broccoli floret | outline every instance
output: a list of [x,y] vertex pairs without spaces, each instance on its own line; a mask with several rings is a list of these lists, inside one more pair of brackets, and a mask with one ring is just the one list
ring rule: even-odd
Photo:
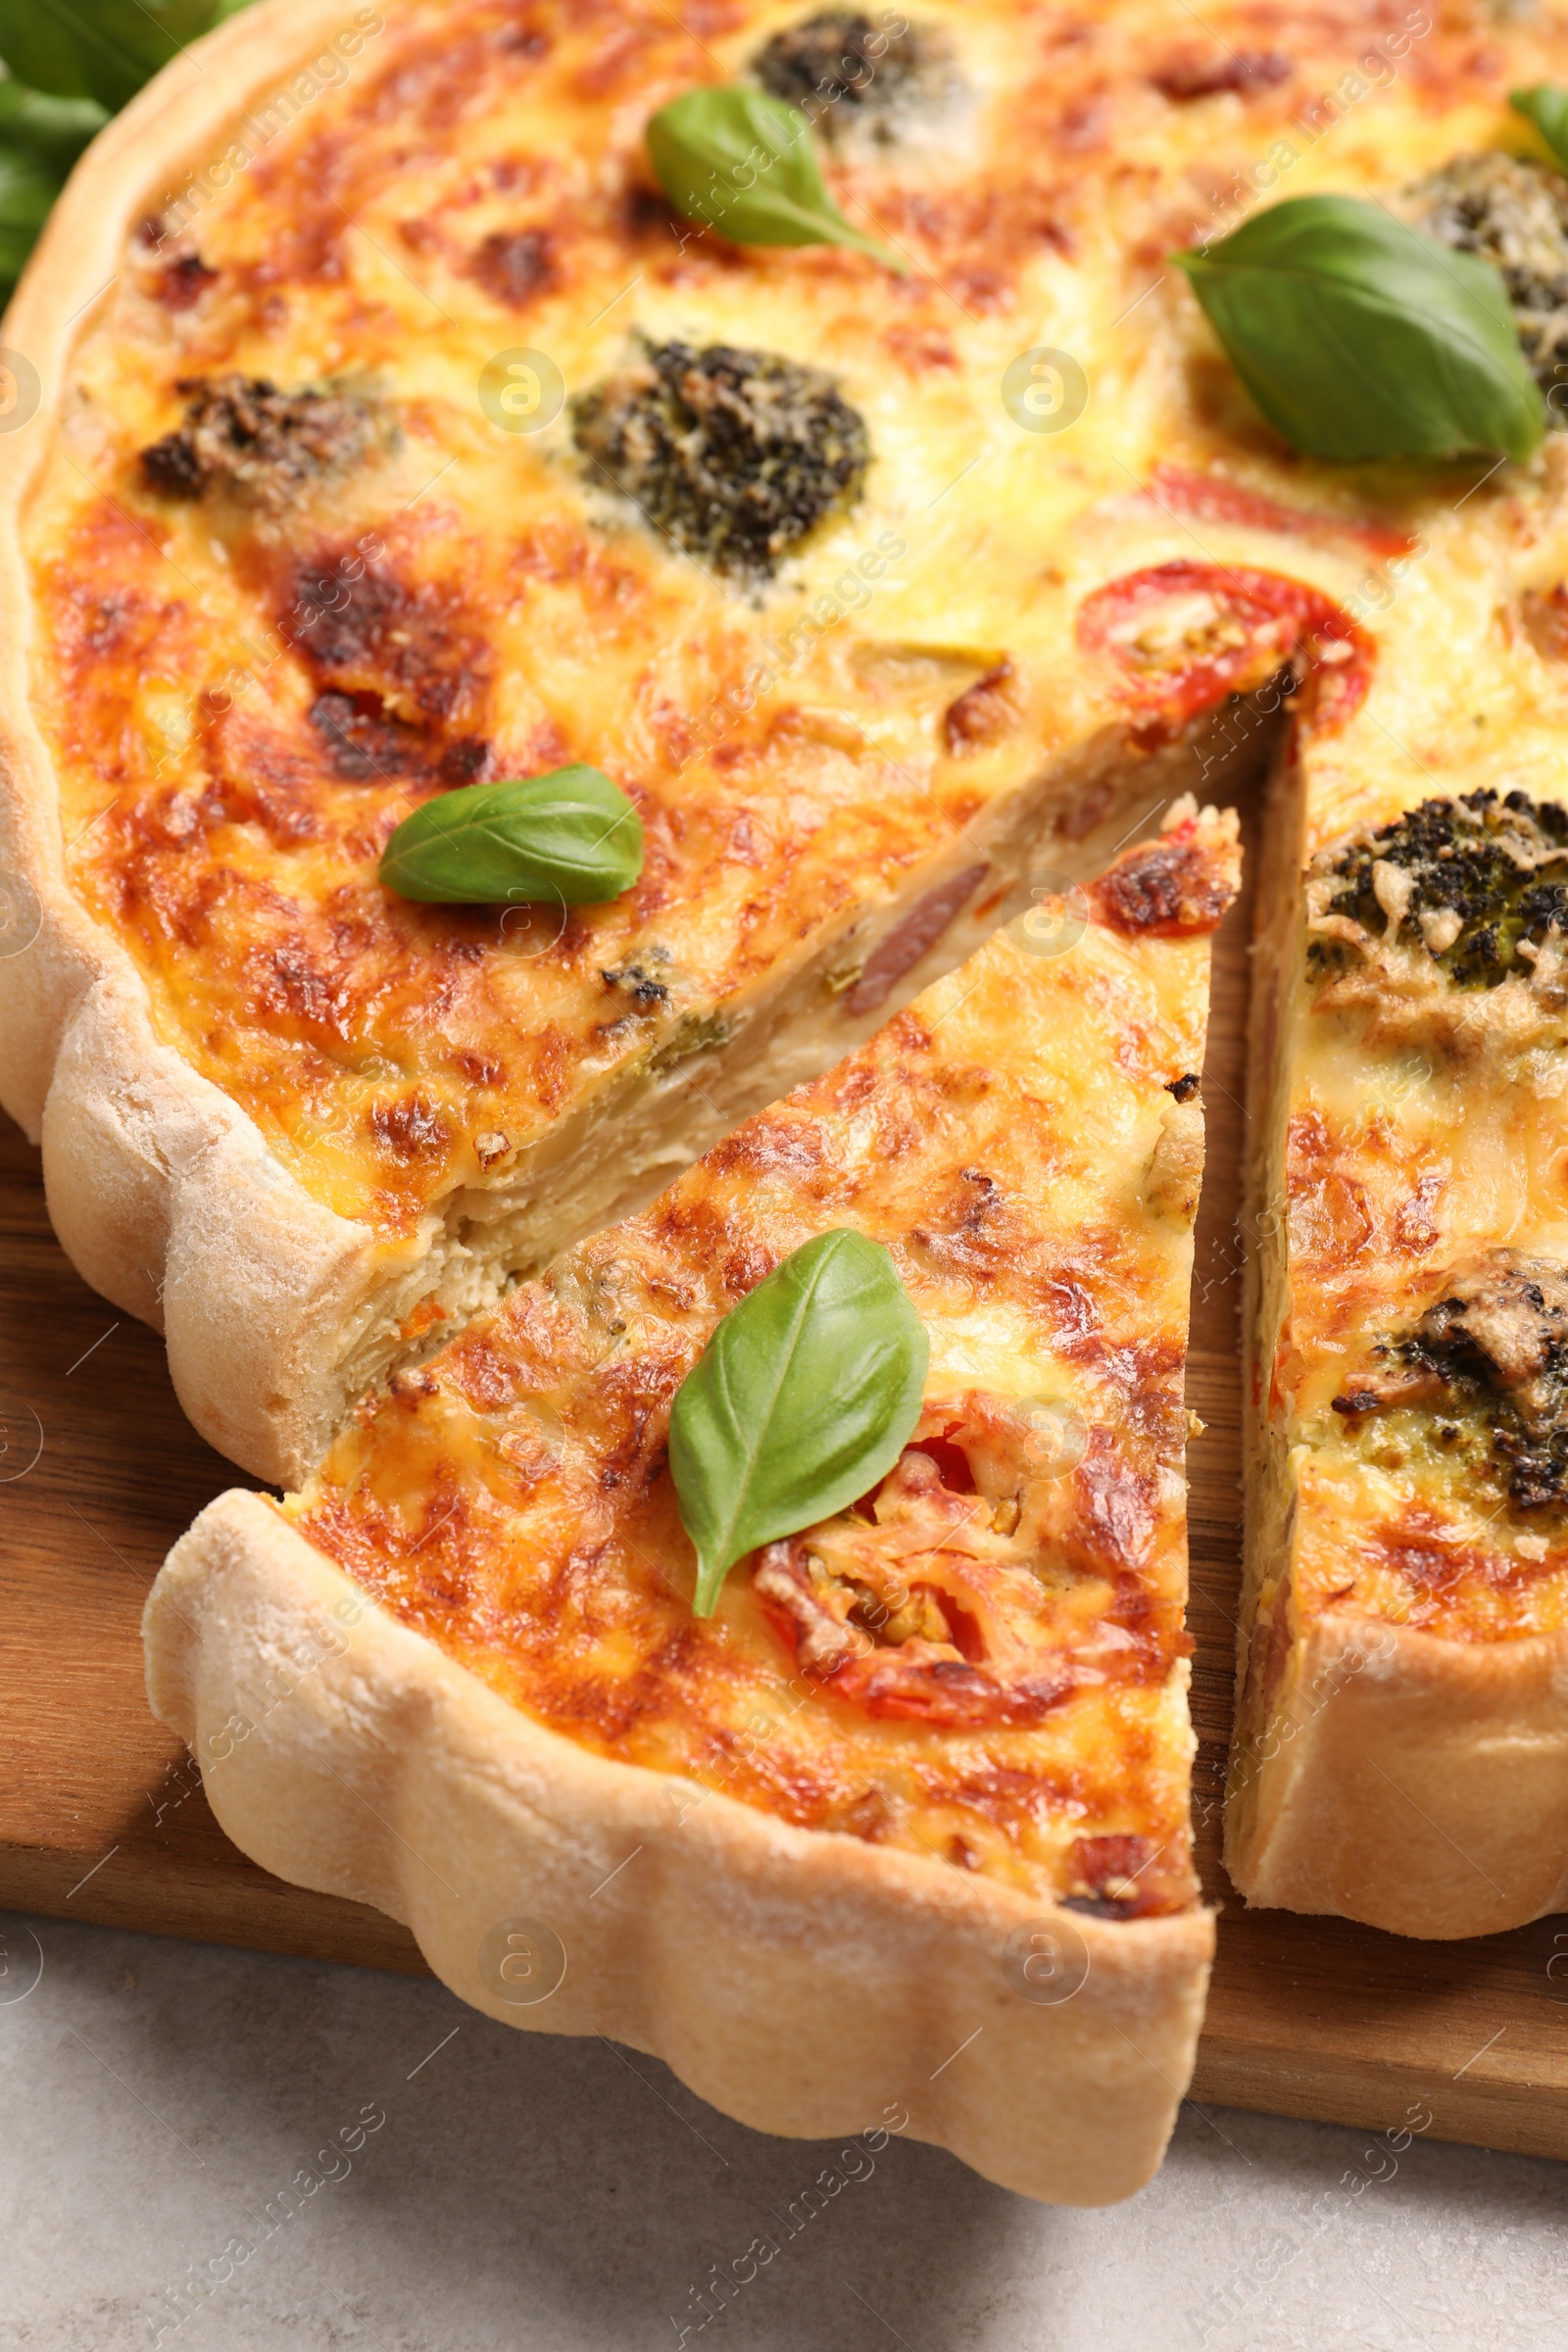
[[[1341,885],[1327,902],[1327,913],[1350,917],[1375,940],[1387,934],[1391,899],[1387,881],[1380,895],[1375,869],[1382,863],[1409,878],[1397,893],[1399,938],[1417,945],[1461,988],[1487,988],[1529,968],[1529,957],[1518,958],[1520,942],[1540,944],[1553,928],[1568,938],[1568,813],[1558,803],[1534,803],[1525,793],[1482,791],[1455,799],[1430,799],[1390,825],[1360,831],[1318,855],[1312,869],[1315,876],[1333,875]],[[1313,940],[1308,960],[1320,977],[1346,969],[1355,952],[1343,940]]]
[[[1448,247],[1477,255],[1496,266],[1502,275],[1528,364],[1544,391],[1568,380],[1568,180],[1545,165],[1494,151],[1459,156],[1408,192],[1414,224]],[[1548,422],[1559,429],[1568,424],[1568,414],[1552,403],[1547,410]]]
[[620,966],[601,969],[601,978],[607,987],[624,996],[640,1009],[662,1007],[670,1001],[671,991],[666,979],[661,976],[669,967],[670,956],[666,949],[656,946]]
[[1568,1501],[1568,1270],[1551,1260],[1499,1250],[1448,1276],[1448,1287],[1410,1333],[1382,1342],[1377,1367],[1357,1379],[1334,1403],[1334,1411],[1353,1422],[1378,1411],[1415,1404],[1438,1412],[1441,1444],[1465,1446],[1466,1428],[1483,1441],[1515,1507],[1528,1510]]
[[713,344],[701,350],[673,341],[650,346],[626,372],[572,402],[573,439],[603,480],[636,505],[648,521],[681,549],[726,573],[758,581],[772,577],[785,556],[829,514],[859,497],[870,453],[864,420],[823,372],[772,354]]
[[215,488],[225,489],[243,504],[274,512],[284,509],[313,477],[345,470],[395,438],[381,406],[363,394],[324,386],[284,393],[267,379],[234,376],[179,379],[176,389],[189,396],[182,426],[141,452],[141,467],[146,485],[166,497],[198,500]]
[[901,136],[910,116],[952,97],[958,80],[946,41],[931,30],[907,26],[894,33],[863,13],[829,8],[771,37],[754,60],[754,71],[764,89],[802,109],[823,136],[833,141],[858,130],[887,144]]

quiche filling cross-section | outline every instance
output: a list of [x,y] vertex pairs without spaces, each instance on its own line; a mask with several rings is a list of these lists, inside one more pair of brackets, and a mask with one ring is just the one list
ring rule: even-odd
[[[827,1074],[738,1130],[641,1215],[589,1241],[362,1406],[287,1517],[389,1610],[546,1726],[603,1754],[656,1769],[791,1822],[910,1851],[1115,1920],[1186,1910],[1197,1900],[1189,1841],[1183,1391],[1192,1232],[1203,1146],[1200,1101],[1210,934],[1235,889],[1234,820],[1186,813],[1113,866],[1055,926],[1025,916]],[[847,1226],[888,1249],[931,1340],[923,1411],[908,1446],[858,1504],[758,1550],[727,1582],[711,1621],[692,1614],[693,1562],[667,1465],[669,1403],[724,1313],[813,1233]]]

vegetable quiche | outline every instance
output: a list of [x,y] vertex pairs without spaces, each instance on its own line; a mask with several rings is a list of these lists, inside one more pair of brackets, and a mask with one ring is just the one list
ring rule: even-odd
[[[52,1210],[77,1264],[114,1298],[165,1325],[179,1392],[200,1428],[250,1469],[295,1485],[367,1438],[357,1400],[397,1396],[414,1478],[431,1351],[615,1219],[763,1103],[821,1072],[1028,903],[1054,904],[1179,791],[1275,766],[1254,1059],[1249,1379],[1254,1427],[1230,1864],[1246,1895],[1448,1936],[1523,1919],[1568,1892],[1558,1396],[1563,1224],[1555,878],[1568,733],[1568,183],[1548,160],[1568,60],[1561,9],[1232,0],[1198,17],[1158,0],[935,0],[906,17],[732,0],[412,0],[382,15],[317,0],[264,0],[160,77],[85,157],[7,319],[37,390],[0,439],[0,842],[20,916],[0,1093],[43,1144]],[[387,881],[496,787],[568,778],[637,824],[636,877],[610,897],[417,903]],[[724,124],[777,125],[797,105],[807,130],[773,158],[795,212],[703,172]],[[1363,311],[1318,268],[1321,332],[1281,298],[1287,233],[1351,252]],[[457,1665],[379,1612],[368,1707]],[[337,1574],[257,1501],[223,1506],[283,1549],[231,1621],[239,1656],[270,1576]],[[795,1556],[772,1563],[774,1631],[828,1603]],[[859,1536],[821,1571],[830,1599],[875,1565]],[[239,1833],[267,1847],[263,1780]]]
[[[1019,919],[823,1076],[741,1127],[639,1216],[584,1243],[359,1408],[303,1493],[220,1497],[171,1554],[147,1607],[153,1705],[194,1746],[219,1820],[266,1867],[407,1918],[437,1973],[490,2014],[545,2030],[609,2033],[660,2053],[706,2098],[767,2131],[813,2134],[855,2128],[899,2098],[912,2129],[1024,2193],[1074,2204],[1123,2196],[1153,2171],[1191,2069],[1212,1938],[1189,1850],[1184,1376],[1211,933],[1236,888],[1235,818],[1185,808],[1086,889]],[[671,1491],[670,1406],[697,1362],[803,1242],[846,1230],[887,1250],[930,1343],[909,1444],[851,1505],[757,1549],[728,1578],[712,1617],[693,1614],[696,1563]]]

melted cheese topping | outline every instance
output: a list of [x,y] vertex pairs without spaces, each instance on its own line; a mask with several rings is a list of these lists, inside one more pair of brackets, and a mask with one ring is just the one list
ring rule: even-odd
[[[677,1775],[688,1804],[716,1789],[795,1823],[885,1841],[1120,1915],[1184,1907],[1196,1896],[1188,1846],[1183,1385],[1194,1198],[1170,1183],[1198,1107],[1169,1091],[1202,1066],[1209,931],[1234,886],[1234,852],[1222,826],[1194,841],[1192,825],[1158,849],[1131,853],[1063,939],[1024,917],[831,1072],[742,1128],[639,1217],[586,1244],[360,1412],[289,1517],[388,1607],[542,1722],[599,1751]],[[812,1233],[848,1224],[888,1245],[932,1340],[924,1414],[912,1449],[865,1506],[732,1571],[711,1621],[691,1614],[694,1564],[666,1469],[668,1403],[722,1313]],[[796,1587],[775,1555],[796,1554]]]
[[[841,248],[742,249],[674,221],[649,178],[641,141],[652,108],[694,83],[734,75],[793,9],[707,0],[684,18],[641,0],[423,0],[368,35],[342,84],[237,129],[255,160],[148,196],[165,241],[138,243],[75,358],[55,451],[26,522],[38,611],[34,708],[58,763],[74,884],[137,960],[163,1035],[240,1104],[314,1195],[395,1238],[440,1202],[479,1197],[623,1076],[701,1049],[933,859],[953,871],[986,817],[1058,751],[1132,713],[1146,748],[1280,658],[1277,630],[1248,665],[1225,601],[1189,580],[1125,642],[1075,643],[1077,610],[1117,574],[1169,563],[1266,566],[1337,599],[1352,593],[1379,539],[1345,478],[1281,465],[1208,345],[1163,254],[1227,206],[1226,189],[1395,183],[1497,125],[1497,104],[1451,108],[1453,87],[1503,88],[1470,43],[1398,28],[1420,11],[1372,12],[1394,45],[1370,80],[1350,71],[1374,24],[1360,0],[1220,11],[1234,37],[1176,27],[1152,0],[1087,11],[1025,0],[932,1],[969,94],[925,136],[827,158],[840,204],[910,257],[905,278]],[[873,457],[861,502],[822,530],[760,598],[671,552],[575,456],[564,411],[537,434],[507,431],[480,404],[481,371],[520,349],[544,353],[569,394],[605,379],[639,335],[752,345],[824,367],[865,418]],[[570,914],[411,907],[377,887],[374,859],[395,821],[480,758],[499,775],[583,759],[604,766],[639,801],[650,842],[643,882],[615,906]],[[157,496],[136,456],[180,422],[183,380],[235,372],[294,385],[348,376],[382,400],[398,443],[270,514]],[[1084,368],[1089,405],[1065,431],[1023,430],[1006,370],[1045,347]],[[1473,640],[1485,599],[1433,570],[1388,618],[1421,638],[1457,592]],[[1402,739],[1411,695],[1442,685],[1431,724],[1447,723],[1451,670],[1421,660],[1378,721]],[[960,695],[1007,662],[1008,688],[976,728],[947,720]],[[1442,527],[1420,485],[1378,484],[1425,529]],[[837,1052],[833,991],[818,979],[817,1062]],[[665,994],[652,1001],[604,976],[655,963]],[[1374,731],[1361,742],[1396,793],[1407,779]],[[1271,60],[1239,86],[1225,60]]]

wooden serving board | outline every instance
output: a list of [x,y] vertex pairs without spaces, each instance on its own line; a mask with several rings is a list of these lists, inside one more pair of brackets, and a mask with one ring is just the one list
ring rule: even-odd
[[[0,1906],[412,1973],[425,1967],[408,1932],[369,1909],[283,1885],[243,1857],[219,1831],[182,1745],[150,1717],[143,1694],[138,1626],[144,1595],[167,1548],[205,1502],[239,1476],[192,1433],[174,1401],[159,1339],[98,1298],[74,1272],[50,1233],[36,1155],[0,1116]],[[1205,1882],[1222,1908],[1216,1968],[1193,2094],[1217,2103],[1391,2131],[1411,2123],[1437,2136],[1568,2159],[1568,1916],[1472,1943],[1421,1944],[1342,1921],[1244,1910],[1218,1865],[1219,1799],[1230,1718],[1240,1514],[1239,1254],[1237,1207],[1249,913],[1244,905],[1222,932],[1208,1076],[1209,1174],[1200,1231],[1189,1398],[1208,1428],[1192,1452],[1194,1706],[1201,1742],[1196,1798]]]

